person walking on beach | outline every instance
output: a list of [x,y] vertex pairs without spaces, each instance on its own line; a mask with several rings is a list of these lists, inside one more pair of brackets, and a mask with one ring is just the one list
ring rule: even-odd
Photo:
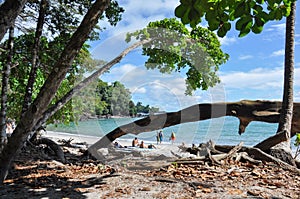
[[163,133],[161,129],[159,132],[159,141],[161,144],[163,137]]
[[170,139],[172,143],[173,145],[176,139],[176,136],[174,131],[172,131],[170,138]]

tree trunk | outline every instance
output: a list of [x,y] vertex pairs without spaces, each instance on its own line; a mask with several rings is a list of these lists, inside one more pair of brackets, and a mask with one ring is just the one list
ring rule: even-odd
[[28,1],[26,0],[6,0],[0,7],[0,43],[9,28],[12,27],[17,17],[23,9],[25,4]]
[[4,66],[2,76],[2,81],[1,100],[1,104],[0,123],[0,128],[1,132],[0,139],[0,155],[2,151],[7,142],[6,124],[7,102],[7,94],[9,83],[9,78],[11,70],[12,61],[13,53],[14,31],[14,24],[9,30],[9,35],[7,51],[8,53],[7,58],[7,62]]
[[43,115],[43,116],[36,125],[33,130],[34,131],[44,124],[47,120],[47,119],[53,115],[59,110],[70,100],[71,100],[74,95],[87,86],[96,79],[102,74],[107,71],[113,66],[118,63],[130,52],[140,46],[149,42],[151,41],[149,40],[144,40],[134,44],[127,48],[122,52],[115,58],[96,71],[91,75],[79,83],[73,88],[65,95],[46,111]]
[[[240,122],[238,131],[239,135],[243,133],[250,122],[254,121],[258,121],[272,123],[278,123],[279,121],[282,104],[281,102],[263,101],[252,101],[244,100],[239,102],[224,103],[202,104],[195,105],[179,111],[156,115],[152,115],[125,125],[119,127],[113,130],[90,147],[89,150],[93,156],[97,157],[97,150],[101,148],[106,147],[117,138],[129,133],[137,135],[139,133],[152,131],[179,124],[198,121],[226,116],[233,116],[238,118]],[[300,131],[300,103],[294,103],[294,108],[292,126],[291,132],[293,136]]]
[[20,150],[29,134],[33,129],[37,123],[42,117],[50,103],[73,62],[74,59],[78,54],[84,43],[87,39],[90,33],[97,23],[99,18],[103,13],[107,7],[111,2],[108,0],[97,0],[91,7],[88,11],[84,17],[79,27],[72,36],[70,40],[67,44],[60,57],[57,61],[53,68],[53,70],[45,82],[38,95],[34,102],[30,106],[26,112],[21,116],[20,121],[10,139],[10,141],[4,148],[0,158],[0,183],[3,183],[12,162],[15,157]]
[[276,135],[271,137],[256,145],[256,147],[260,148],[265,151],[278,144],[280,144],[275,148],[283,149],[288,152],[290,152],[290,143],[291,133],[293,114],[293,88],[294,66],[294,39],[296,7],[296,2],[291,3],[291,11],[290,15],[286,19],[286,30],[285,53],[285,61],[284,68],[285,66],[284,75],[284,86],[283,101],[282,106],[279,123],[277,133]]
[[36,77],[36,73],[38,68],[38,57],[40,44],[40,40],[42,35],[43,25],[44,25],[45,15],[48,3],[47,0],[41,0],[40,5],[39,11],[39,15],[36,29],[34,42],[33,53],[31,64],[31,69],[27,85],[23,103],[22,112],[22,113],[26,112],[32,102],[32,94],[35,81]]

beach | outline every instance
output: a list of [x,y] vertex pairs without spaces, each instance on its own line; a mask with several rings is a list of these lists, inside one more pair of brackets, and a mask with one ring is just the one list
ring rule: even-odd
[[[114,141],[119,143],[123,147],[114,147],[114,142],[106,148],[102,148],[98,150],[105,158],[99,159],[107,164],[114,166],[122,164],[124,167],[124,162],[127,162],[127,169],[146,169],[153,168],[168,164],[175,159],[180,158],[193,158],[197,156],[186,152],[179,149],[182,144],[176,143],[172,144],[171,142],[166,141],[158,144],[153,142],[148,141],[144,141],[146,146],[150,145],[154,145],[155,148],[148,148],[132,147],[132,143],[131,140],[118,138]],[[84,148],[88,149],[88,147],[100,140],[100,137],[66,133],[61,132],[48,131],[42,135],[53,140],[58,143],[62,140],[68,140],[72,139],[72,143],[75,145],[80,145],[84,144]],[[143,140],[139,140],[139,144],[140,142]],[[146,164],[149,166],[146,168]]]
[[[182,144],[166,142],[155,145],[158,149],[143,149],[136,147],[131,147],[131,141],[124,139],[116,139],[124,148],[116,148],[111,145],[107,148],[99,149],[104,158],[103,160],[95,159],[85,154],[86,149],[100,139],[100,137],[79,135],[48,131],[41,136],[51,139],[62,146],[66,159],[64,163],[57,161],[54,156],[50,156],[45,153],[47,148],[30,146],[22,150],[14,162],[14,166],[0,190],[0,198],[29,198],[38,199],[59,198],[94,199],[98,198],[105,199],[129,199],[138,198],[151,199],[155,198],[159,199],[206,198],[299,198],[300,192],[300,174],[284,169],[273,163],[254,164],[249,162],[225,162],[221,165],[195,159],[194,155],[189,154],[179,149]],[[146,145],[154,142],[145,140]]]

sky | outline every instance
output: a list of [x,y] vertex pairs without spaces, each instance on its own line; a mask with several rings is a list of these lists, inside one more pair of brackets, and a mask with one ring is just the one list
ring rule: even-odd
[[[163,111],[176,111],[194,104],[201,103],[211,103],[223,101],[230,102],[246,99],[253,100],[282,100],[283,88],[284,46],[285,34],[285,17],[283,20],[271,22],[265,25],[263,32],[260,34],[249,33],[246,37],[238,38],[238,32],[234,30],[234,24],[231,31],[223,38],[219,38],[223,52],[229,54],[230,58],[225,64],[221,65],[218,74],[222,82],[207,91],[198,90],[191,96],[185,96],[185,73],[180,73],[162,74],[155,70],[146,70],[144,63],[147,57],[141,55],[141,49],[139,48],[130,53],[118,64],[112,67],[109,73],[103,74],[100,78],[104,81],[110,82],[119,81],[125,85],[132,93],[132,98],[135,103],[139,101],[146,105],[158,107]],[[126,10],[123,14],[122,21],[115,27],[111,27],[105,22],[100,22],[100,26],[107,28],[100,34],[101,40],[91,43],[91,51],[94,58],[109,61],[115,57],[128,46],[124,40],[127,32],[131,32],[146,27],[149,22],[159,20],[166,18],[175,18],[174,11],[180,0],[154,0],[150,1],[132,0],[122,0],[118,3]],[[297,0],[295,50],[294,100],[300,103],[300,4]]]

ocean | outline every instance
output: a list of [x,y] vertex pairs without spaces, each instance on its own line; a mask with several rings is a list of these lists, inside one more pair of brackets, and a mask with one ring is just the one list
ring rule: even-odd
[[[163,142],[170,143],[169,138],[173,130],[176,134],[176,143],[179,144],[184,143],[187,145],[204,143],[210,140],[214,141],[217,144],[236,145],[243,141],[244,146],[253,146],[263,140],[275,134],[277,128],[277,124],[261,122],[251,122],[246,129],[246,131],[241,135],[238,134],[239,119],[233,117],[222,117],[220,118],[212,119],[196,122],[182,124],[162,129],[164,135]],[[69,125],[57,124],[59,125],[48,125],[46,130],[52,131],[69,133],[87,136],[95,136],[100,138],[119,126],[129,123],[142,118],[113,118],[109,119],[97,119],[78,122],[77,124],[73,123]],[[156,137],[157,131],[153,131],[151,132],[144,132],[137,135],[129,134],[123,136],[119,139],[124,139],[130,141],[135,137],[148,143],[156,143]],[[291,141],[293,150],[296,148],[293,145],[295,138]]]

